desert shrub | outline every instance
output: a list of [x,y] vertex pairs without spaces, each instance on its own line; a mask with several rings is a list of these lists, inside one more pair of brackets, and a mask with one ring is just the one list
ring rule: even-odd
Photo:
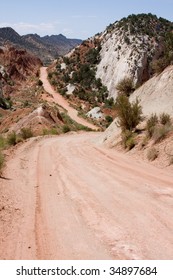
[[124,130],[126,131],[123,131],[121,135],[122,141],[123,146],[129,150],[131,150],[135,145],[135,135],[132,131],[128,130]]
[[10,133],[9,133],[7,137],[7,144],[11,146],[13,146],[17,144],[17,135],[15,131],[14,131]]
[[171,123],[171,119],[170,115],[166,113],[161,113],[163,114],[160,114],[159,120],[160,118],[160,123],[163,125],[170,124]]
[[38,82],[38,86],[42,86],[43,84],[43,83],[39,78]]
[[58,130],[55,128],[48,129],[44,128],[42,132],[43,135],[58,135]]
[[130,94],[134,91],[135,87],[134,89],[134,84],[132,78],[124,77],[126,78],[124,78],[121,80],[119,82],[116,87],[116,88],[118,92],[118,93],[123,94],[127,95],[125,96],[130,96]]
[[151,117],[147,120],[146,129],[147,135],[150,139],[152,137],[156,126],[158,123],[158,118],[156,114],[152,114]]
[[116,105],[118,120],[118,124],[120,127],[122,131],[129,130],[131,131],[132,130],[139,124],[142,119],[142,109],[137,98],[135,102],[131,103],[130,102],[127,96],[123,94],[120,94],[116,99]]
[[157,143],[165,138],[168,133],[169,133],[170,129],[169,125],[157,125],[154,129],[152,137],[154,141],[154,143]]
[[2,97],[0,97],[0,108],[7,109],[11,109],[11,108],[13,104],[11,99],[10,98],[6,98],[6,99]]
[[23,103],[23,107],[25,108],[29,106],[29,101],[27,100],[26,99]]
[[0,152],[0,176],[2,174],[2,170],[5,164],[5,160],[3,155],[1,151]]
[[31,129],[32,128],[22,128],[20,132],[21,137],[25,140],[29,138],[33,137],[33,133]]
[[113,107],[115,103],[113,98],[111,97],[112,98],[107,98],[105,101],[105,107],[108,108],[113,108]]
[[154,161],[158,156],[158,152],[155,147],[153,147],[149,149],[147,153],[147,159],[150,161]]
[[108,115],[105,117],[105,119],[109,124],[113,122],[113,120],[112,116]]
[[145,136],[145,138],[144,136],[140,144],[140,149],[143,149],[145,146],[146,148],[146,146],[148,143],[148,137]]
[[160,74],[169,64],[169,63],[166,59],[165,57],[161,57],[163,58],[159,58],[159,59],[152,62],[151,64],[152,70],[155,72],[153,73]]
[[64,125],[62,129],[64,134],[65,133],[66,133],[70,131],[71,130],[69,126],[68,125]]
[[1,135],[0,136],[0,150],[4,148],[5,148],[6,144],[5,138]]
[[48,131],[51,132],[48,134],[54,135],[58,135],[58,130],[56,128],[52,128]]

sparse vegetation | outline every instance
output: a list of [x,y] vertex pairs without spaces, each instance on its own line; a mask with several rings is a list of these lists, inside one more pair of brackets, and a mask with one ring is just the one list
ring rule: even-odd
[[121,80],[119,82],[116,86],[116,88],[119,94],[124,94],[129,97],[130,95],[135,89],[133,81],[133,79],[128,77],[126,77]]
[[159,116],[160,122],[163,126],[164,125],[169,124],[167,125],[171,124],[171,119],[170,115],[166,113],[164,113],[160,114],[160,118]]
[[10,133],[9,133],[7,137],[7,144],[10,146],[15,146],[17,143],[17,135],[15,131],[14,131]]
[[70,127],[68,125],[64,125],[62,128],[63,133],[66,133],[70,131]]
[[158,119],[157,115],[156,114],[152,114],[151,117],[147,120],[146,129],[147,135],[150,139],[152,137],[156,126],[157,125],[159,120]]
[[157,125],[154,130],[152,138],[153,138],[154,142],[154,143],[158,143],[159,142],[165,138],[167,135],[169,131],[170,133],[171,127],[169,125],[165,124],[166,125]]
[[0,177],[2,175],[2,171],[5,164],[5,161],[4,156],[0,150]]
[[42,86],[43,84],[43,83],[39,78],[38,82],[38,86]]
[[31,129],[32,128],[25,128],[23,127],[20,132],[21,137],[25,140],[29,138],[33,137],[33,133]]
[[4,149],[6,146],[6,140],[1,134],[0,136],[0,150]]
[[136,136],[134,132],[133,134],[133,132],[129,130],[124,130],[126,131],[123,131],[121,136],[122,140],[123,147],[126,149],[126,147],[129,151],[130,150],[134,147],[136,143],[135,140],[135,136]]
[[116,99],[116,107],[118,119],[118,124],[121,128],[122,131],[128,130],[131,131],[135,129],[142,119],[142,109],[140,105],[138,100],[137,100],[131,104],[127,96],[123,94],[120,94]]
[[155,147],[152,147],[148,150],[147,155],[147,159],[150,161],[154,161],[158,156],[158,152]]
[[164,113],[159,116],[159,118],[156,114],[152,114],[151,117],[147,120],[146,129],[147,135],[148,137],[153,139],[154,141],[154,143],[156,143],[160,141],[165,138],[168,133],[172,130],[171,121],[171,119],[169,115],[165,113]]

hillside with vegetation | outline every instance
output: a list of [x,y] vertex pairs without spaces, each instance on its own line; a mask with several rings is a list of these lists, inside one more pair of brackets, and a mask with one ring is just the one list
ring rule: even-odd
[[[81,114],[86,115],[91,115],[92,118],[99,120],[103,127],[108,126],[114,117],[116,116],[114,103],[120,89],[123,87],[129,97],[135,90],[148,80],[155,75],[160,73],[168,66],[172,64],[173,58],[173,23],[167,20],[151,14],[140,14],[138,15],[132,15],[108,26],[105,31],[85,41],[66,56],[58,58],[56,62],[49,68],[49,77],[50,81],[56,90],[66,97],[72,105],[78,107]],[[98,114],[93,114],[93,110],[98,110]],[[109,122],[105,121],[106,117]]]

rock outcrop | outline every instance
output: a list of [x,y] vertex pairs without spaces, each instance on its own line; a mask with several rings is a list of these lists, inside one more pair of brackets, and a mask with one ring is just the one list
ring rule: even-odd
[[110,25],[100,36],[101,44],[100,61],[97,67],[97,78],[101,78],[104,85],[106,85],[109,91],[109,96],[116,97],[117,93],[116,86],[120,80],[126,77],[132,78],[136,86],[140,85],[151,77],[152,73],[152,63],[163,54],[164,48],[164,37],[166,33],[173,30],[173,24],[165,20],[149,14],[149,15],[142,14],[140,15],[132,15],[127,18],[125,18],[120,21]]
[[145,83],[130,96],[130,101],[134,101],[137,97],[142,107],[143,114],[147,116],[147,115],[151,115],[153,113],[159,114],[164,112],[169,114],[173,117],[173,66],[170,66],[164,70],[161,74],[157,75],[150,79]]

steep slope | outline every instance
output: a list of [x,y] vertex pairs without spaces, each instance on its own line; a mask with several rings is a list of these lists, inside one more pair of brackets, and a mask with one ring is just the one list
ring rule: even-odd
[[153,73],[152,65],[154,61],[163,56],[166,52],[164,43],[167,34],[173,30],[173,24],[170,22],[161,18],[158,19],[157,17],[150,14],[146,15],[143,14],[139,15],[132,15],[127,18],[124,18],[118,22],[112,24],[101,34],[102,44],[100,55],[101,58],[97,68],[97,75],[108,88],[110,96],[116,97],[117,95],[116,86],[120,80],[126,77],[132,78],[136,86],[140,85],[151,77]]
[[39,35],[35,34],[30,34],[22,36],[19,35],[16,31],[9,27],[3,27],[5,28],[0,28],[0,45],[3,46],[6,44],[11,44],[18,48],[23,48],[31,52],[37,56],[45,63],[49,63],[53,61],[57,56],[66,54],[68,52],[77,45],[81,43],[82,41],[83,40],[73,39],[69,39],[62,35],[56,35],[40,37]]
[[15,47],[9,47],[5,46],[7,47],[0,48],[0,95],[2,98],[5,97],[9,97],[9,98],[13,95],[16,90],[16,93],[21,86],[23,82],[24,82],[30,77],[38,74],[39,68],[41,67],[42,63],[40,59],[31,54],[24,50],[13,48]]
[[[58,61],[54,69],[59,77],[63,74],[66,76],[61,80],[59,88],[65,89],[70,84],[75,85],[77,89],[73,92],[81,99],[90,99],[93,103],[98,101],[105,102],[107,98],[107,93],[109,98],[111,97],[116,98],[117,94],[116,86],[123,78],[128,77],[132,79],[136,88],[141,85],[146,81],[153,76],[154,73],[164,70],[164,68],[172,63],[173,59],[173,36],[172,32],[173,28],[173,23],[162,18],[158,18],[151,14],[141,14],[137,15],[132,15],[108,26],[105,31],[83,42],[81,45],[68,55],[68,60],[64,61],[66,65],[62,70],[61,65],[62,62]],[[85,75],[83,75],[83,68],[85,71]]]
[[137,98],[138,98],[142,107],[143,113],[145,115],[150,115],[153,113],[159,114],[164,112],[169,114],[173,117],[173,66],[170,66],[164,70],[161,74],[157,75],[156,75],[145,83],[130,96],[130,100],[133,101]]

